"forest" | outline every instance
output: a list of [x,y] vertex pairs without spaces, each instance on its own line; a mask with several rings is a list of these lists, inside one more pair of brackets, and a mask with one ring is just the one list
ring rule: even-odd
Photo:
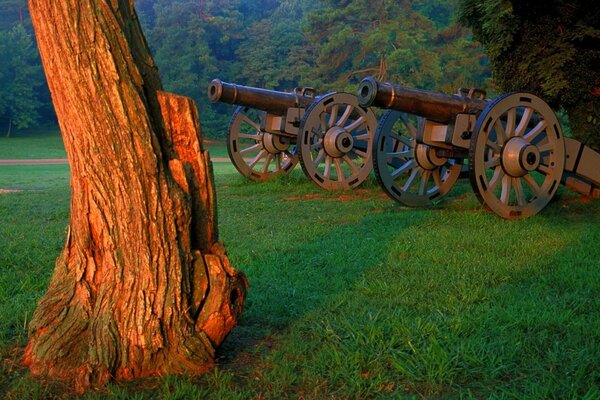
[[[194,98],[200,110],[203,128],[207,137],[224,138],[231,113],[229,106],[209,104],[205,94],[208,84],[215,77],[225,81],[291,92],[296,87],[314,87],[319,94],[331,91],[354,91],[362,78],[369,75],[403,85],[452,93],[459,87],[477,87],[487,90],[490,98],[511,90],[525,90],[539,94],[555,108],[568,114],[576,136],[591,146],[598,146],[600,134],[600,100],[600,7],[593,8],[586,0],[569,1],[557,0],[543,3],[533,0],[527,2],[455,0],[428,1],[352,0],[135,0],[135,6],[166,90]],[[14,129],[54,123],[55,119],[36,48],[25,0],[0,0],[0,131],[9,136]]]
[[[166,90],[191,97],[198,103],[205,133],[211,137],[224,137],[231,112],[227,106],[210,104],[206,98],[206,90],[210,80],[217,77],[225,81],[273,89],[290,91],[299,86],[316,88],[319,93],[336,90],[354,92],[361,79],[367,75],[417,87],[453,92],[460,86],[488,87],[490,74],[487,60],[480,45],[475,42],[469,30],[457,22],[458,1],[454,0],[433,1],[404,1],[224,0],[136,0],[136,8]],[[25,0],[1,0],[0,6],[0,131],[7,133],[11,130],[53,122],[53,113],[35,45]]]

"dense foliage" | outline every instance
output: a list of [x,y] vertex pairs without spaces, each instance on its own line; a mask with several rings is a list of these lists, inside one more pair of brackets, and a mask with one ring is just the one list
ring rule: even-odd
[[51,117],[49,96],[30,25],[25,0],[5,0],[0,2],[0,127],[9,137],[14,128],[26,128]]
[[[230,115],[230,107],[209,104],[205,93],[210,79],[218,77],[226,81],[280,90],[290,90],[297,86],[311,86],[322,92],[333,90],[355,91],[361,77],[372,75],[413,86],[454,92],[457,86],[486,86],[488,78],[487,60],[466,29],[456,24],[457,0],[428,1],[348,0],[136,0],[136,6],[150,46],[160,70],[166,90],[183,94],[195,99],[201,111],[201,119],[208,136],[224,136]],[[29,108],[22,108],[21,114],[30,117],[18,119],[20,128],[36,122],[36,115],[42,113],[41,122],[48,118],[43,111],[43,105],[48,103],[48,96],[40,69],[28,72],[29,88],[1,85],[0,92],[2,98],[22,98]],[[32,40],[25,0],[0,0],[0,30],[4,36],[18,24],[26,27],[16,29],[24,36],[21,40]],[[26,68],[15,67],[14,57],[31,67],[39,66],[39,60],[29,54],[32,45],[26,43],[10,50],[12,56],[0,56],[0,71],[9,68],[25,72]],[[0,109],[0,125],[11,118],[5,109]]]
[[364,76],[371,75],[419,87],[453,91],[459,86],[485,86],[488,78],[487,61],[478,45],[473,42],[467,30],[458,26],[453,17],[456,13],[456,0],[430,1],[349,0],[342,1],[278,0],[237,0],[217,1],[169,0],[137,0],[138,10],[167,89],[191,96],[201,105],[202,121],[212,136],[224,134],[229,115],[228,107],[208,105],[205,94],[206,88],[212,78],[281,90],[290,90],[297,86],[311,86],[322,92],[333,90],[355,91],[358,83]]
[[568,112],[573,132],[580,139],[600,150],[600,42],[600,8],[597,3],[586,0],[529,0],[525,1],[491,0],[462,0],[460,13],[462,21],[473,29],[476,38],[483,43],[490,57],[494,73],[494,80],[504,91],[515,90],[528,90],[538,93],[555,107],[563,107]]

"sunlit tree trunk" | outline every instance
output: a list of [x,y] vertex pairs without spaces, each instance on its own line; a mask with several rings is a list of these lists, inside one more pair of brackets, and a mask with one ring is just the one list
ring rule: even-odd
[[65,246],[57,261],[51,282],[30,323],[30,340],[25,353],[25,361],[33,374],[74,382],[78,391],[110,381],[167,374],[199,374],[211,366],[215,350],[235,324],[242,310],[247,285],[243,275],[230,266],[223,247],[218,241],[212,173],[207,153],[203,151],[197,113],[192,100],[162,92],[158,73],[150,56],[133,7],[133,0],[29,0],[30,10],[40,51],[71,167],[71,218]]

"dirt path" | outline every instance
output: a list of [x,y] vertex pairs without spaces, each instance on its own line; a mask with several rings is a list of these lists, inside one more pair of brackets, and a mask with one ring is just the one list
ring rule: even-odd
[[[0,166],[21,165],[19,166],[26,165],[68,165],[68,159],[12,159],[10,160],[0,160]],[[230,162],[229,158],[223,157],[215,157],[210,159],[214,163],[228,163]]]

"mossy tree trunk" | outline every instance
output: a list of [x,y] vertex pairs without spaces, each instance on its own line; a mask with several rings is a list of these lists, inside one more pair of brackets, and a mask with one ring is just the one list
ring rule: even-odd
[[119,380],[167,374],[198,374],[210,367],[217,347],[236,323],[241,313],[247,286],[245,277],[230,266],[223,247],[218,241],[212,173],[207,153],[203,151],[197,113],[192,100],[162,92],[158,72],[149,53],[131,0],[29,0],[30,11],[42,59],[71,167],[71,218],[64,249],[57,261],[51,282],[30,323],[30,340],[25,353],[25,361],[33,374],[73,382],[79,391],[115,379]]

